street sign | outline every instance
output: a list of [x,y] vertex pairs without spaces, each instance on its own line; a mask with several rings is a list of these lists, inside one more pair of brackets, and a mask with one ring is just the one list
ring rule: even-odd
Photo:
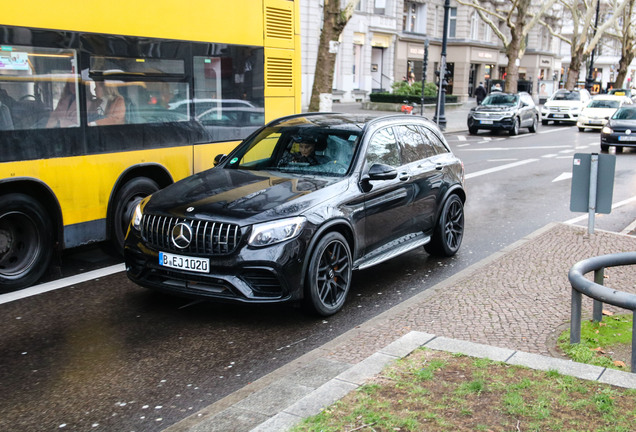
[[615,170],[615,156],[606,154],[588,154],[578,153],[574,155],[572,175],[570,210],[574,212],[589,212],[589,217],[588,230],[591,235],[594,231],[594,217],[596,213],[609,214],[611,211]]

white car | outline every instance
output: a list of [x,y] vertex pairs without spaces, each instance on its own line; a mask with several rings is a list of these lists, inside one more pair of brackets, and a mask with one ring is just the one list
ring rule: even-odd
[[580,113],[589,102],[591,98],[590,93],[584,89],[569,90],[561,89],[555,92],[545,103],[541,109],[541,117],[543,125],[547,125],[550,121],[554,121],[556,125],[561,122],[577,123]]
[[588,105],[584,108],[579,116],[577,123],[577,127],[581,133],[587,128],[596,129],[602,129],[610,117],[615,113],[617,109],[625,105],[632,105],[632,100],[626,96],[604,95],[597,95],[592,98]]

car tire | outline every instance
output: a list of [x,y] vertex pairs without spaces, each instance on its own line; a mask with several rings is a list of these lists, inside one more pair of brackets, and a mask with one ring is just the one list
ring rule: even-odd
[[546,120],[542,120],[541,122],[543,126],[549,125],[547,124],[550,123]]
[[538,119],[537,117],[533,117],[533,121],[530,127],[528,128],[530,133],[534,133],[537,131],[538,125]]
[[40,202],[27,195],[15,193],[11,193],[1,197],[3,204],[0,213],[0,292],[4,293],[27,287],[37,282],[46,271],[51,260],[53,248],[53,225],[46,210]]
[[159,190],[158,184],[154,181],[145,177],[139,177],[131,180],[124,184],[116,194],[112,213],[109,218],[109,230],[111,243],[117,253],[123,254],[123,250],[126,233],[136,207],[139,202],[149,195]]
[[479,129],[478,128],[470,127],[469,128],[469,134],[471,135],[475,135],[477,134]]
[[330,232],[320,239],[311,254],[305,282],[306,283],[304,300],[306,309],[321,316],[330,316],[342,309],[351,285],[352,267],[352,255],[346,239],[339,232]]
[[518,118],[515,118],[513,121],[513,126],[511,130],[510,128],[509,134],[510,136],[514,136],[518,135],[519,131],[519,127],[520,127]]
[[609,150],[609,145],[601,144],[600,147],[601,147],[601,151],[604,152],[608,152]]
[[585,130],[586,129],[582,127],[578,127],[578,131],[580,132],[584,132]]
[[436,225],[430,242],[423,247],[430,255],[449,257],[455,255],[459,249],[463,238],[464,228],[464,210],[462,201],[457,194],[453,194],[445,202]]

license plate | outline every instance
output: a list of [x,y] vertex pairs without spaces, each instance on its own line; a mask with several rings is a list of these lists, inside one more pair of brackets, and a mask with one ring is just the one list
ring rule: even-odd
[[493,123],[493,121],[491,120],[482,120],[481,119],[480,124],[488,125],[492,125]]
[[636,141],[636,136],[618,136],[618,140],[621,141]]
[[566,116],[563,114],[554,114],[553,117],[556,118],[563,118]]
[[603,121],[601,120],[590,120],[589,124],[599,125],[603,124]]
[[192,257],[172,254],[164,252],[159,252],[159,265],[161,266],[190,271],[204,273],[209,273],[209,259],[205,258]]

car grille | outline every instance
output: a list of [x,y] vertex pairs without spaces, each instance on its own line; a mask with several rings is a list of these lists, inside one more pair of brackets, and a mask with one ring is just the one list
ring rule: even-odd
[[[239,225],[231,224],[154,215],[144,214],[141,225],[141,236],[150,246],[167,251],[172,251],[180,253],[187,253],[211,255],[226,255],[235,251],[241,241],[241,231]],[[182,244],[177,246],[173,238],[173,231],[179,223],[185,224],[190,228],[191,238],[187,245]]]
[[548,111],[552,113],[566,113],[570,111],[570,108],[568,107],[547,107]]
[[501,113],[495,112],[490,113],[488,112],[475,112],[473,116],[474,119],[479,120],[491,120],[498,121],[504,118],[504,117]]

